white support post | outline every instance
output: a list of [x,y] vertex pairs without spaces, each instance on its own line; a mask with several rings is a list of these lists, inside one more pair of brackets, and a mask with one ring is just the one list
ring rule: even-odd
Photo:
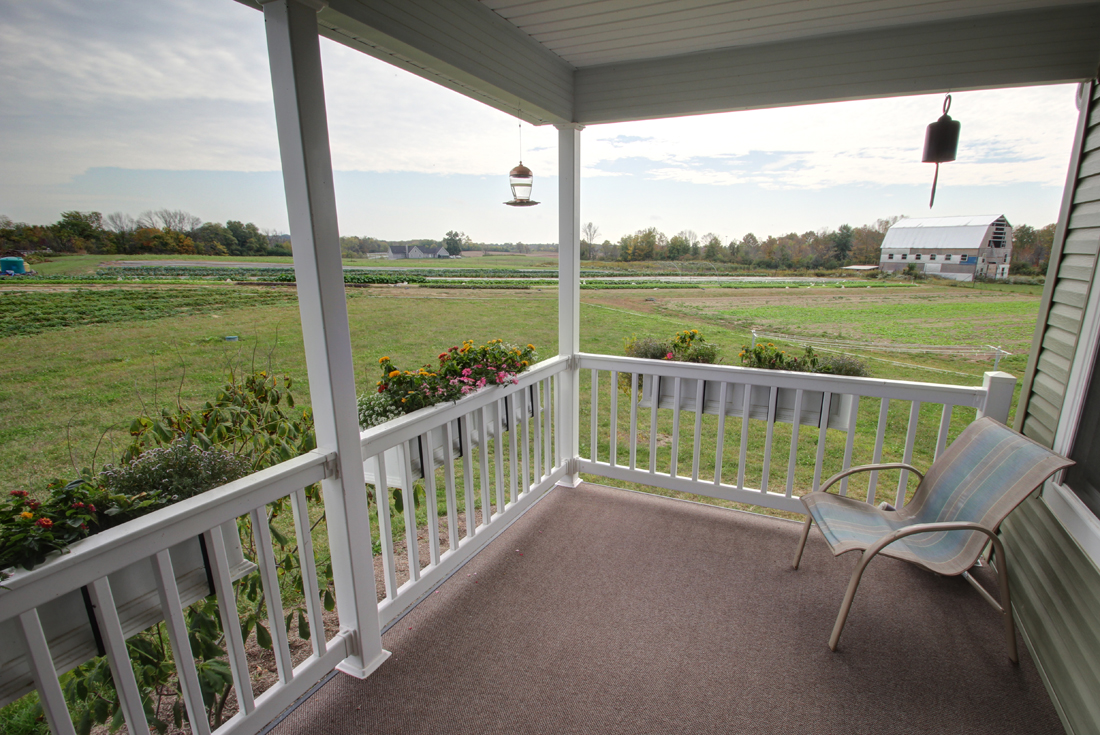
[[[580,228],[580,135],[583,125],[557,125],[559,137],[559,355],[575,356],[579,352]],[[574,467],[579,454],[579,369],[574,361],[566,372],[561,373],[561,390],[559,394],[561,423],[557,430],[561,432],[559,445],[564,455],[560,460]],[[580,483],[579,473],[572,472],[560,482],[575,487]]]
[[986,392],[986,398],[984,404],[977,417],[988,416],[1006,425],[1017,380],[1013,375],[999,371],[993,372],[985,372],[983,378],[983,387]]
[[390,655],[381,644],[371,548],[370,529],[358,425],[353,363],[339,239],[316,13],[321,4],[292,0],[275,0],[263,4],[278,133],[312,405],[319,449],[337,452],[337,472],[322,482],[340,627],[355,633],[352,653],[337,668],[360,679],[366,677]]

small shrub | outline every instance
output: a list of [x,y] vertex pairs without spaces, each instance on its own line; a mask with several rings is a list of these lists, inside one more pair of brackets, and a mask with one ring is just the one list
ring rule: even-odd
[[698,330],[685,330],[678,333],[669,341],[660,341],[650,337],[641,338],[634,336],[624,341],[624,351],[627,356],[643,359],[659,359],[708,364],[717,364],[720,350],[718,346],[712,343],[708,343]]
[[743,366],[754,368],[792,371],[851,376],[866,377],[868,373],[865,363],[854,357],[840,354],[820,356],[807,346],[802,356],[790,355],[776,347],[773,343],[760,343],[754,346],[744,346],[739,354]]

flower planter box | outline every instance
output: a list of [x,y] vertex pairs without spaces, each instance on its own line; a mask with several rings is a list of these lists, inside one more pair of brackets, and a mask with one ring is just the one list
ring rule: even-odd
[[[728,383],[725,412],[726,416],[741,417],[744,409],[744,392],[747,386],[750,390],[749,418],[767,421],[770,408],[771,390],[770,386],[748,386],[738,383]],[[658,409],[673,409],[675,405],[675,378],[649,375],[642,375],[642,396],[638,407],[651,408],[655,382],[658,386]],[[822,391],[804,390],[799,418],[801,424],[821,428],[824,395]],[[827,417],[827,428],[847,431],[852,397],[846,394],[832,394]],[[778,388],[776,397],[775,422],[793,423],[796,389]],[[696,412],[697,379],[680,378],[679,410]],[[706,380],[704,386],[703,413],[718,415],[720,410],[721,382]]]
[[[57,673],[63,673],[99,655],[100,651],[82,590],[74,590],[37,608]],[[142,559],[108,576],[124,634],[128,638],[159,623],[163,618],[151,560]],[[0,707],[32,691],[34,687],[17,618],[0,622]],[[169,549],[181,600],[185,607],[212,594],[199,537],[195,537]],[[221,526],[226,545],[232,579],[237,580],[256,569],[253,563],[244,559],[235,521],[228,521]],[[51,562],[47,562],[30,573],[47,568]],[[77,549],[83,540],[70,548]],[[129,522],[139,524],[140,518]]]
[[[404,488],[403,463],[398,446],[384,452],[387,488]],[[423,467],[427,460],[425,456],[427,447],[420,437],[402,445],[409,454],[413,482],[424,477]],[[436,426],[430,430],[432,449],[432,467],[438,468],[444,465],[446,439],[445,426]],[[465,453],[458,421],[451,421],[452,449],[453,457],[460,458]],[[542,406],[535,407],[530,387],[515,396],[526,395],[527,416],[542,419]],[[470,417],[468,430],[471,450],[479,448],[481,441],[481,434],[474,419]],[[488,439],[496,438],[498,432],[493,410],[489,410],[485,431]],[[368,459],[364,464],[365,481],[369,484],[376,484],[375,474],[376,470],[374,461]],[[504,431],[509,431],[509,417],[505,415],[502,422]],[[421,410],[426,417],[438,407],[433,406]],[[499,386],[491,386],[482,390],[500,390]]]

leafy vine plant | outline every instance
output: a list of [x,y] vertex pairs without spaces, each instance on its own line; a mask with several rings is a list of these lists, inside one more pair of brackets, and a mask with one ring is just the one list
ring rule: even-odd
[[[129,426],[130,441],[117,464],[109,464],[97,472],[85,468],[74,481],[52,480],[42,501],[25,491],[14,491],[0,502],[0,569],[35,567],[76,541],[301,454],[316,447],[311,409],[295,405],[291,378],[259,371],[239,376],[232,372],[214,398],[196,409],[178,405],[136,418]],[[150,725],[161,734],[188,721],[170,647],[162,623],[126,641]],[[216,598],[210,596],[187,607],[185,618],[207,717],[214,728],[223,724],[234,687],[224,648],[224,636]],[[123,717],[106,658],[100,657],[78,666],[62,678],[77,733],[87,735],[95,725],[105,725],[112,733],[122,725]],[[290,504],[286,497],[268,505],[266,514],[276,557],[280,592],[288,611],[282,623],[305,641],[311,637],[296,539],[284,532]],[[243,637],[254,635],[257,646],[271,651],[273,645],[260,573],[252,572],[235,583],[235,595]],[[335,607],[331,562],[319,558],[320,600],[325,611]],[[313,529],[325,520],[319,484],[305,489]],[[246,557],[257,559],[250,515],[236,521]],[[27,732],[45,731],[40,705],[35,704],[36,722]]]

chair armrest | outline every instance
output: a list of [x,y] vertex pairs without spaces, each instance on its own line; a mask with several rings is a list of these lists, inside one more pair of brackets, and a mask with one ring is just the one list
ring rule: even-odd
[[831,477],[827,480],[819,487],[818,492],[824,492],[832,485],[841,479],[856,473],[889,469],[904,469],[914,473],[922,481],[924,477],[924,473],[912,465],[904,463],[881,463],[854,467],[836,474]]

